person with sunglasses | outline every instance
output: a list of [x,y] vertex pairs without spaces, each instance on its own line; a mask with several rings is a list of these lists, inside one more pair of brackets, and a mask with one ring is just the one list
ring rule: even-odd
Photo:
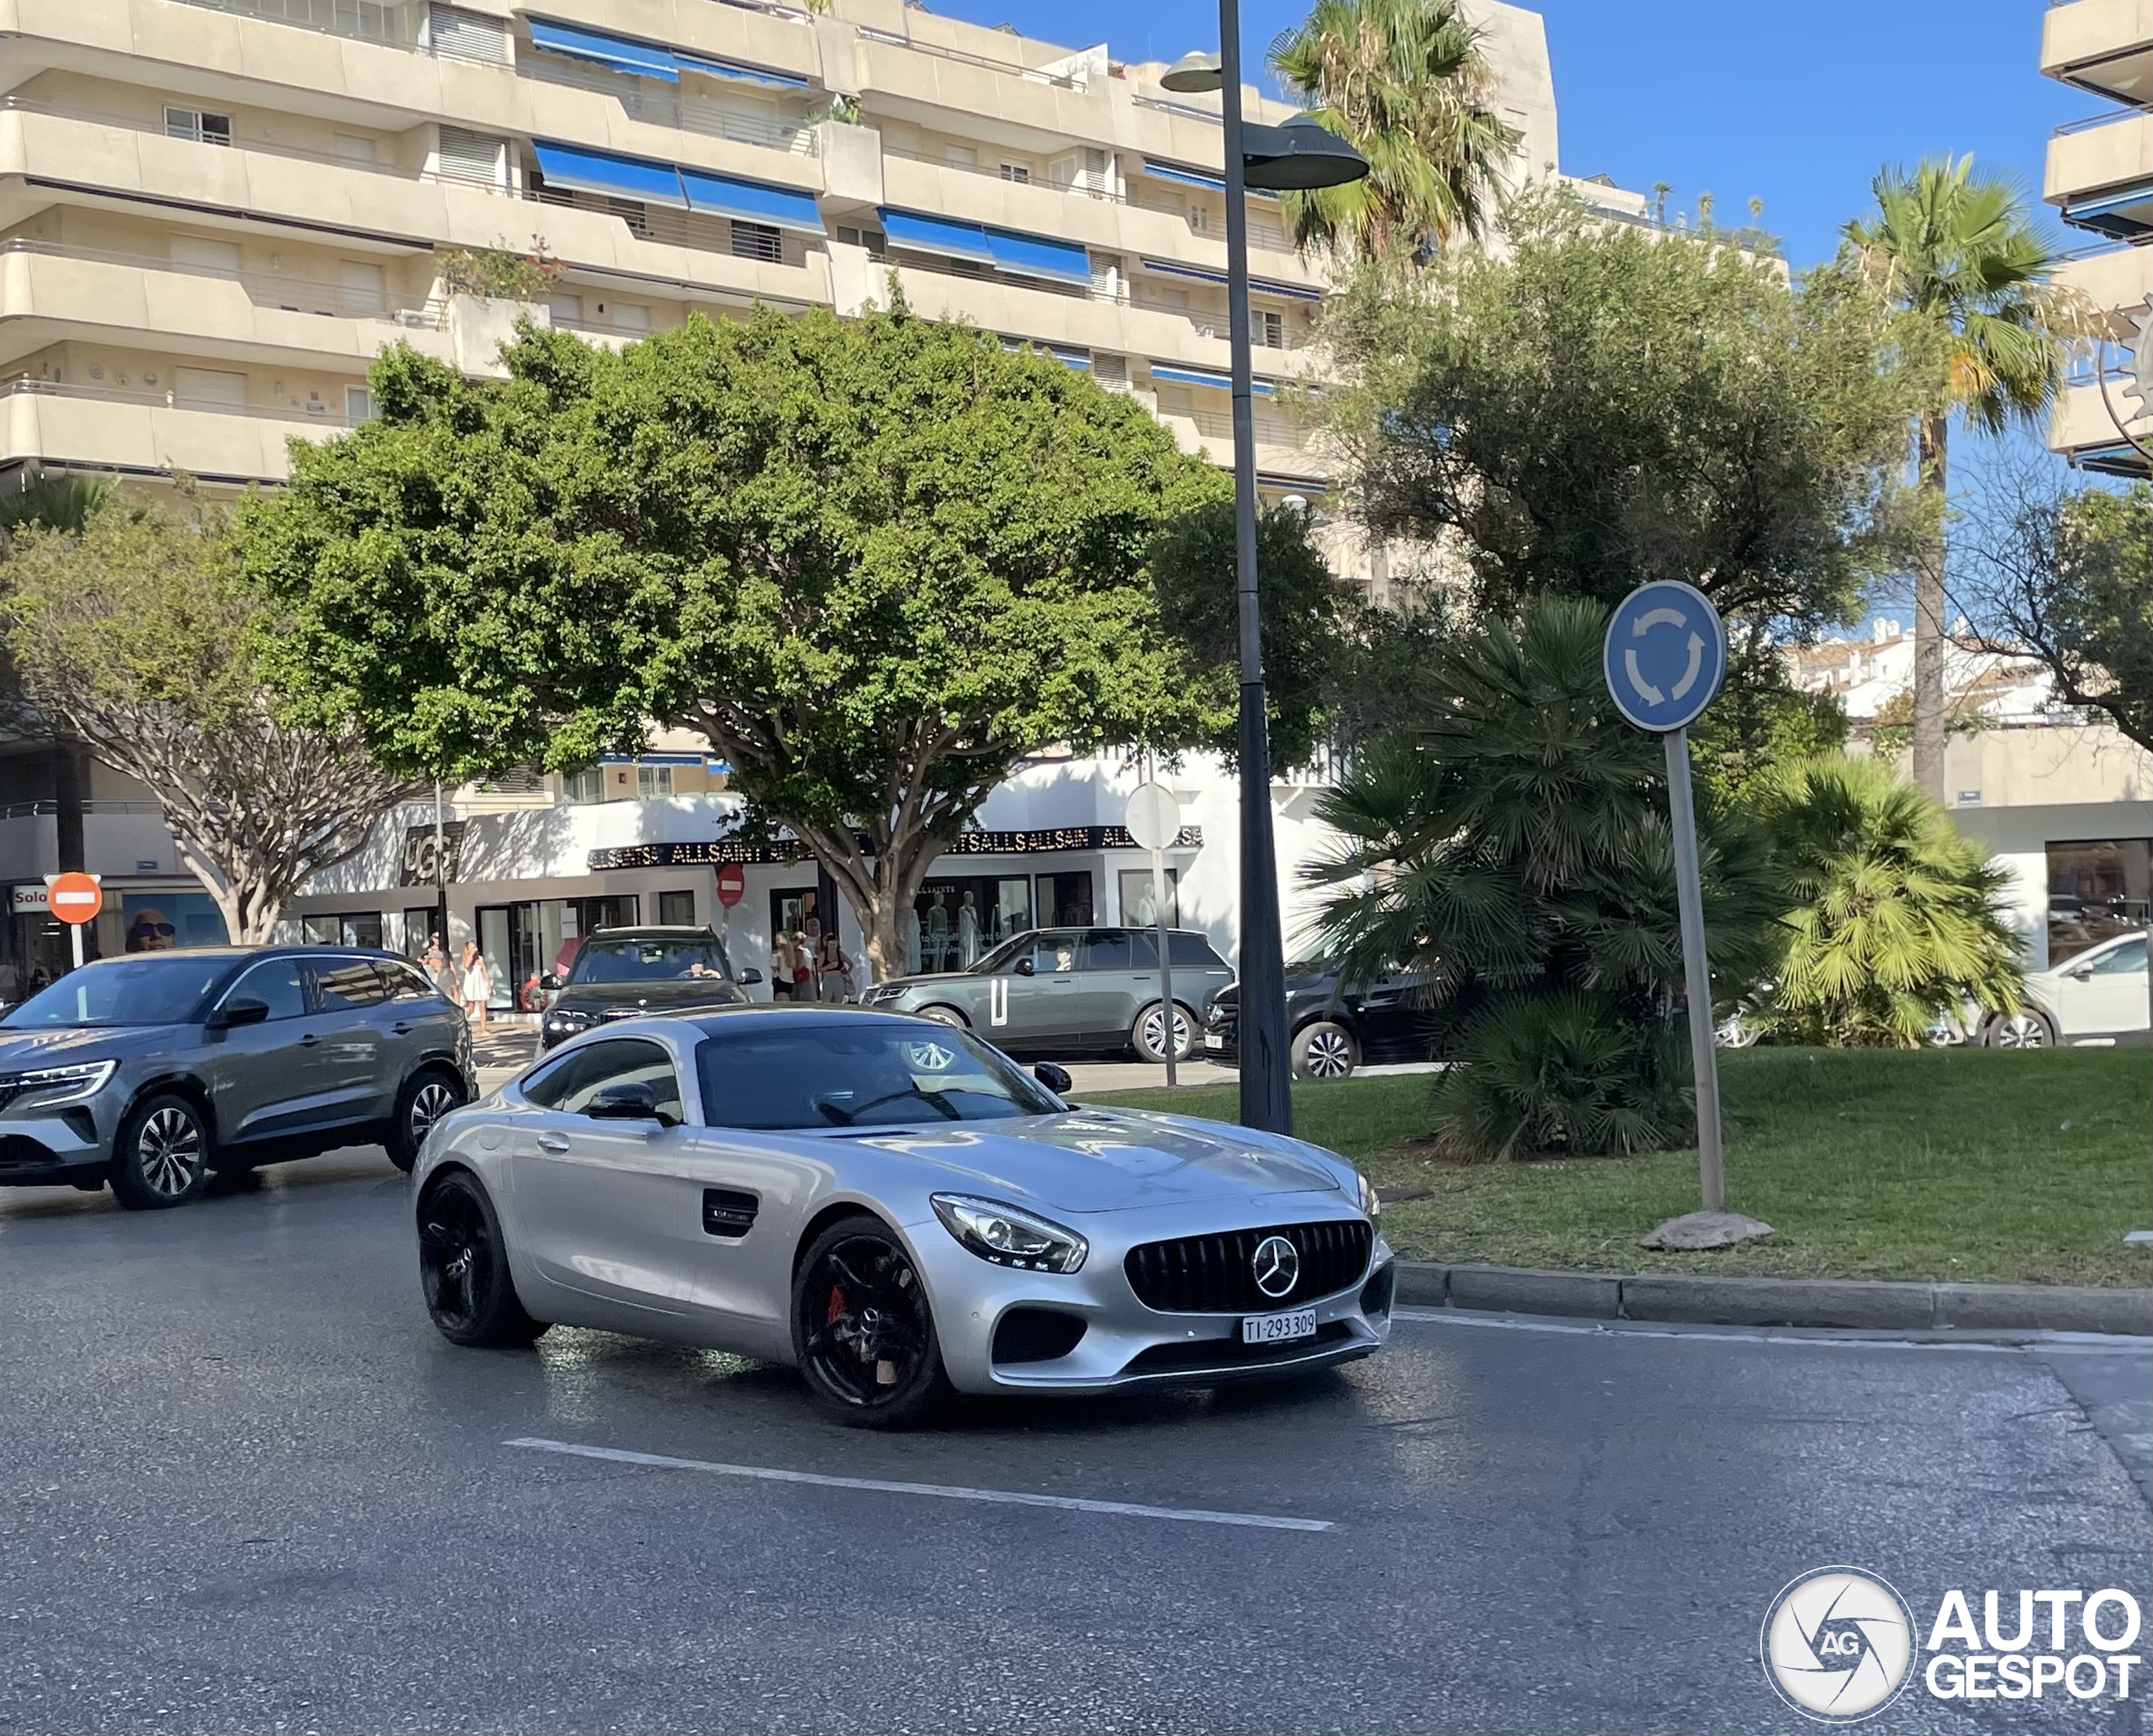
[[161,911],[153,908],[144,908],[130,919],[127,933],[126,950],[132,953],[177,950],[176,926],[165,918]]

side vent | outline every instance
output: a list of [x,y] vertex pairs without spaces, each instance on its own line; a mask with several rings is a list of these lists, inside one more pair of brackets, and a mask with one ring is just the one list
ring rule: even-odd
[[754,1222],[759,1207],[759,1197],[752,1193],[718,1188],[706,1188],[702,1195],[702,1225],[706,1234],[735,1241],[745,1236]]

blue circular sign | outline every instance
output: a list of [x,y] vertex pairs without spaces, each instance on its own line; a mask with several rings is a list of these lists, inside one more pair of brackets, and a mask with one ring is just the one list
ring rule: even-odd
[[1727,670],[1727,643],[1723,624],[1711,601],[1695,587],[1676,581],[1656,581],[1636,589],[1616,607],[1609,625],[1604,648],[1604,674],[1616,707],[1629,722],[1647,731],[1664,734],[1685,728],[1704,711],[1722,686]]

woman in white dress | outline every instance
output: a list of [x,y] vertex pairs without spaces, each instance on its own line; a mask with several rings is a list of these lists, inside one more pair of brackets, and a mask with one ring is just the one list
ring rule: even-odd
[[483,1033],[487,1029],[487,1010],[491,992],[490,976],[484,956],[475,942],[466,940],[458,968],[463,1008],[474,1030]]

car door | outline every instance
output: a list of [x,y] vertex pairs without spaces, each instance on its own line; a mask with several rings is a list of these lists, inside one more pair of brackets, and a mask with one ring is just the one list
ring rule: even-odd
[[[701,1236],[702,1205],[693,1130],[676,1124],[683,1114],[679,1072],[669,1048],[652,1037],[623,1037],[589,1043],[525,1087],[523,1095],[543,1111],[519,1128],[510,1158],[511,1191],[526,1247],[542,1278],[601,1305],[624,1330],[649,1331],[699,1307],[684,1249]],[[676,1125],[595,1119],[585,1111],[608,1085],[646,1082]]]
[[[989,1040],[1004,1046],[1025,1046],[1068,1041],[1073,1031],[1065,1003],[1076,987],[1077,936],[1071,931],[1042,931],[1032,936],[1029,950],[1019,947],[989,980],[988,1017],[983,1031]],[[1020,961],[1033,966],[1029,974],[1019,970]]]
[[377,960],[375,964],[385,980],[389,998],[378,1015],[387,1029],[384,1072],[396,1091],[421,1060],[430,1056],[452,1060],[458,1055],[467,1027],[460,1010],[443,998],[421,970],[401,960]]
[[1357,994],[1356,1018],[1364,1063],[1426,1059],[1418,1013],[1418,979],[1405,972],[1393,971],[1385,972]]
[[316,1024],[304,961],[294,954],[266,959],[246,970],[218,1000],[220,1012],[242,1000],[259,1000],[268,1008],[268,1018],[257,1023],[204,1030],[204,1067],[209,1077],[220,1140],[227,1144],[265,1141],[311,1132],[324,1125],[333,1095],[329,1063]]
[[336,1124],[382,1120],[393,1112],[398,1080],[388,1072],[392,1058],[386,1009],[389,1000],[388,985],[371,958],[332,954],[311,955],[306,962],[313,988],[315,1009],[312,1020],[331,1094],[324,1119]]
[[[1120,929],[1093,929],[1084,936],[1081,952],[1076,1017],[1084,1041],[1119,1045],[1127,1040],[1139,1009],[1160,998],[1155,934]],[[1185,998],[1185,990],[1177,983],[1177,999]]]
[[2088,958],[2071,961],[2064,969],[2058,1010],[2066,1043],[2088,1038],[2117,1037],[2145,1032],[2149,1026],[2147,939],[2142,935],[2121,939]]

